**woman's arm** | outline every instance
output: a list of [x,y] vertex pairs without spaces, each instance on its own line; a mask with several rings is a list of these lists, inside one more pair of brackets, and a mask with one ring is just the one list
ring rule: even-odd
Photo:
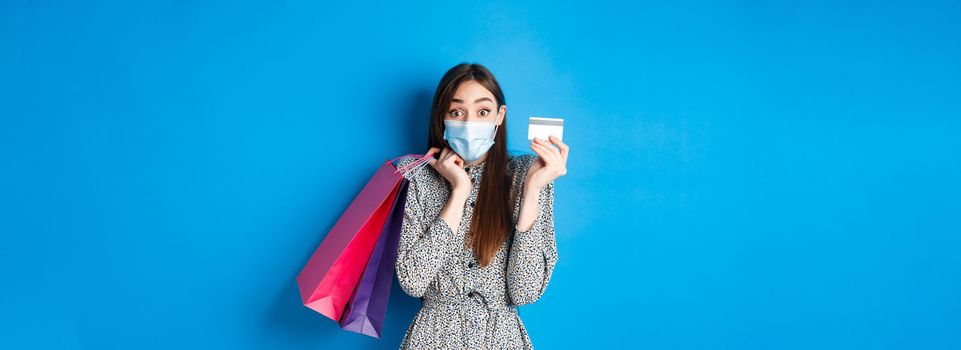
[[442,209],[439,216],[446,222],[453,232],[458,232],[458,230],[462,220],[466,201],[469,196],[469,189],[459,190],[455,189],[452,193],[446,204]]
[[538,192],[542,189],[534,189],[532,185],[526,184],[524,187],[522,204],[521,209],[515,229],[518,231],[530,231],[538,215],[539,208],[538,201],[538,196],[526,195],[528,192],[533,193]]
[[512,304],[517,305],[529,304],[538,300],[545,291],[558,258],[554,225],[553,209],[554,195],[554,182],[552,181],[541,187],[527,183],[523,185],[521,208],[508,258],[507,275],[507,288]]
[[452,249],[459,245],[453,242],[456,238],[454,233],[458,230],[468,194],[461,190],[452,191],[449,200],[438,217],[425,218],[424,209],[419,200],[419,190],[416,186],[416,181],[409,181],[405,211],[400,240],[398,246],[398,256],[395,266],[399,283],[402,289],[408,294],[414,297],[421,297],[426,291],[428,286],[435,278],[448,257],[452,255]]

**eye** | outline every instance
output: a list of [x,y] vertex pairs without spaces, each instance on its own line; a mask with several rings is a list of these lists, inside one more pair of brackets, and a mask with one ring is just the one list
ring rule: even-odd
[[457,109],[453,110],[448,113],[453,117],[458,117],[462,116],[463,112],[461,110]]
[[490,112],[490,110],[485,110],[487,109],[479,111],[479,115],[483,117],[487,116]]

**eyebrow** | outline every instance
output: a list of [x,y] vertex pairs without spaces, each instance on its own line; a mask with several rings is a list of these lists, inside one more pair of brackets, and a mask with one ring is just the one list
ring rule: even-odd
[[[490,98],[486,97],[482,97],[474,101],[475,104],[485,100],[489,102],[493,102]],[[462,103],[465,102],[461,99],[456,98],[452,98],[452,102]]]

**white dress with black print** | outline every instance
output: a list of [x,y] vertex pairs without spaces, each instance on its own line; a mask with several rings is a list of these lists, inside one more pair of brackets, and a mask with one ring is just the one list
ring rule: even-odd
[[[401,343],[401,349],[533,349],[532,343],[517,313],[517,306],[531,303],[539,299],[545,291],[558,258],[553,216],[554,182],[544,185],[538,194],[538,213],[532,228],[527,231],[519,231],[515,228],[524,194],[516,196],[513,213],[513,232],[487,266],[481,267],[472,250],[464,245],[486,161],[465,168],[472,183],[457,235],[440,215],[440,211],[447,204],[451,189],[445,178],[429,165],[425,165],[404,175],[410,181],[396,264],[397,278],[402,289],[408,294],[422,300],[422,306],[409,326]],[[522,191],[527,171],[537,158],[536,154],[509,155],[508,175],[512,181],[510,192]],[[406,158],[394,163],[398,166],[409,164],[414,158]]]

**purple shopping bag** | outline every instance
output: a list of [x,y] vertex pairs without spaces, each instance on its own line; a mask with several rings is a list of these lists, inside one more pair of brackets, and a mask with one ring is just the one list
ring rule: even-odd
[[403,180],[382,232],[370,257],[361,279],[348,302],[340,323],[342,329],[374,337],[379,339],[387,309],[388,301],[392,285],[397,255],[397,250],[404,213],[407,194],[408,180]]

